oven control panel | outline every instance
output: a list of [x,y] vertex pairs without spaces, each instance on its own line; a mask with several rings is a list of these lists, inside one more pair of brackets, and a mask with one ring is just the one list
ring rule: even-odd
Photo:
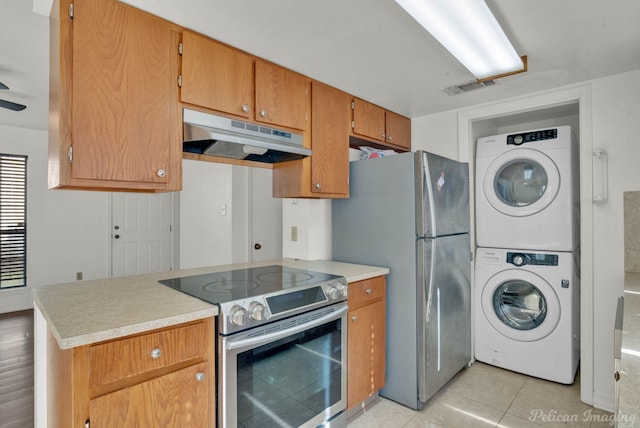
[[313,285],[307,285],[300,287],[293,287],[277,292],[264,295],[253,296],[219,304],[220,311],[219,318],[219,334],[226,335],[256,327],[274,321],[346,300],[348,296],[348,287],[346,278],[341,277]]

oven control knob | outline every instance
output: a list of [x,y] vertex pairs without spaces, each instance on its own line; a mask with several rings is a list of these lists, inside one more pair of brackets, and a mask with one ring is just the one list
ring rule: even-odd
[[239,326],[246,325],[248,316],[248,311],[243,307],[239,305],[234,305],[230,311],[229,318],[232,325]]
[[266,309],[264,305],[258,302],[253,301],[249,306],[249,315],[253,320],[260,321],[265,319],[266,311]]
[[334,286],[328,286],[326,290],[326,294],[327,294],[330,300],[334,300],[339,298],[340,296],[340,291]]
[[343,284],[338,284],[337,287],[341,297],[346,298],[347,298],[348,294],[348,286]]

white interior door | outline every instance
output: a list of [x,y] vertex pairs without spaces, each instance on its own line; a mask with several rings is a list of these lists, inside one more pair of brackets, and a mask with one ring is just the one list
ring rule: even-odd
[[250,247],[251,261],[262,261],[282,258],[283,248],[283,233],[282,220],[283,216],[282,199],[272,197],[272,170],[263,168],[250,168],[250,184],[249,188],[250,196]]
[[147,194],[122,193],[112,193],[112,224],[111,228],[112,256],[112,276],[119,276],[173,270],[173,193]]

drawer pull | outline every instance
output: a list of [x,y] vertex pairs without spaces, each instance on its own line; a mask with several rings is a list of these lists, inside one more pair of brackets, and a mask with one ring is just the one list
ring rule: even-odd
[[371,295],[372,293],[372,289],[368,288],[370,289],[366,289],[366,291],[365,291],[367,295]]
[[198,372],[195,377],[197,378],[195,379],[199,382],[203,381],[205,378],[205,373],[203,372]]
[[151,358],[156,359],[160,357],[161,355],[161,349],[159,348],[154,348],[151,352]]

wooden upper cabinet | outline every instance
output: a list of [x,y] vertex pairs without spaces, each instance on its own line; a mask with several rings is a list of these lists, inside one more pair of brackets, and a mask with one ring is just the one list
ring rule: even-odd
[[314,81],[312,88],[312,115],[313,121],[312,132],[311,187],[311,191],[319,195],[326,193],[347,197],[349,193],[349,149],[348,145],[349,123],[350,95],[324,84]]
[[386,127],[385,135],[387,143],[410,151],[411,149],[411,123],[410,119],[390,111],[385,111]]
[[198,34],[185,30],[183,35],[181,100],[184,102],[250,119],[254,118],[254,81],[253,58],[247,54]]
[[377,106],[361,99],[354,98],[352,107],[353,111],[352,134],[357,137],[363,137],[374,142],[373,146],[407,151],[411,150],[411,123],[409,118],[400,115]]
[[273,164],[273,196],[287,198],[345,198],[349,196],[349,140],[351,109],[351,95],[314,80],[311,84],[311,144],[312,156],[298,160]]
[[181,111],[179,106],[177,81],[180,61],[177,49],[180,33],[175,25],[115,0],[97,0],[74,3],[73,18],[68,14],[70,0],[56,0],[51,16],[51,69],[49,187],[114,190],[167,191],[181,189]]
[[303,130],[308,129],[310,98],[310,80],[304,76],[274,64],[255,58],[248,54],[186,29],[183,33],[181,100],[186,103],[268,124]]
[[354,97],[353,102],[353,133],[377,140],[384,141],[385,139],[385,110],[375,105],[363,100]]
[[256,109],[255,120],[262,122],[297,129],[304,130],[308,128],[310,99],[310,80],[304,76],[274,64],[257,59],[255,63],[255,77]]

